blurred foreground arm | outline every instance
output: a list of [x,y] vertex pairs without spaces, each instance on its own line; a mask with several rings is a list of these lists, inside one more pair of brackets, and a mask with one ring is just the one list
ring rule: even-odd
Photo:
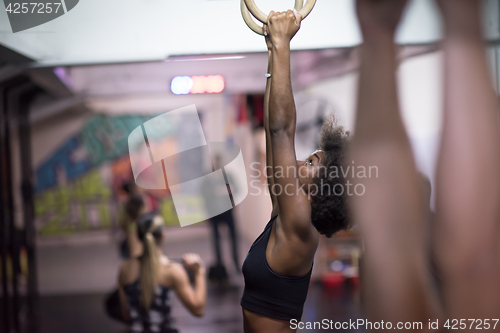
[[399,111],[396,78],[397,61],[394,40],[395,31],[407,1],[397,0],[357,0],[357,10],[364,41],[361,51],[361,63],[356,125],[348,162],[354,161],[356,166],[377,167],[380,175],[367,179],[351,179],[354,184],[363,184],[367,192],[363,195],[350,197],[350,207],[355,223],[359,225],[365,248],[363,274],[363,281],[368,319],[375,321],[389,321],[393,323],[403,321],[427,323],[428,319],[432,318],[427,291],[429,281],[426,274],[425,237],[425,229],[426,215],[424,210],[422,191],[409,141]]
[[434,249],[441,274],[444,302],[449,318],[498,318],[500,309],[500,139],[497,102],[486,57],[486,45],[483,40],[481,18],[482,0],[440,0],[439,4],[443,14],[445,25],[445,39],[443,43],[445,54],[445,101],[442,143],[437,175],[436,222]]

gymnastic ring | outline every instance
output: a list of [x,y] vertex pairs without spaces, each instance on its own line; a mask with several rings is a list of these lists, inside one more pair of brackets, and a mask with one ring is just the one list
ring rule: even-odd
[[[264,35],[263,31],[263,27],[260,26],[253,20],[249,10],[244,0],[241,0],[240,6],[241,8],[241,12],[244,20],[247,25],[251,30],[260,35]],[[294,5],[295,10],[299,11],[302,9],[303,1],[304,0],[295,0],[295,7]],[[255,7],[258,11],[258,8],[256,7],[254,2],[252,1]],[[267,22],[267,18],[266,16],[266,20]],[[308,1],[311,2],[311,0]]]
[[[259,9],[258,8],[255,3],[254,0],[244,0],[247,7],[252,15],[258,20],[263,23],[267,23],[267,20],[268,16]],[[302,19],[304,19],[309,15],[313,8],[316,2],[316,0],[307,0],[306,4],[299,10],[300,9],[295,8],[299,13],[302,17]]]

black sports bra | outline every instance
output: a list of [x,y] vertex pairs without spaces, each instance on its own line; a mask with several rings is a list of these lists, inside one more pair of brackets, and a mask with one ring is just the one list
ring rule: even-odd
[[276,273],[269,267],[266,257],[266,251],[272,227],[277,217],[276,215],[270,221],[262,233],[256,240],[251,247],[243,265],[242,270],[245,282],[245,287],[241,302],[241,306],[247,310],[271,318],[288,321],[292,319],[300,320],[303,312],[303,307],[306,299],[310,281],[312,269],[308,274],[298,277],[293,277],[283,276]]

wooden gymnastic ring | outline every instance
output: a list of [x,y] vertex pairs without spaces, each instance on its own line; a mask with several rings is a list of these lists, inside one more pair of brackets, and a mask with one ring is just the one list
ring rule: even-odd
[[[253,20],[249,10],[244,0],[241,0],[240,6],[241,8],[241,12],[244,20],[247,25],[251,30],[260,35],[264,35],[263,30],[264,29],[260,26]],[[295,0],[295,4],[294,8],[298,11],[302,10],[303,0]],[[311,3],[311,0],[307,1]],[[266,17],[266,23],[267,21],[267,15]],[[253,3],[254,5],[255,7],[255,3]]]
[[[267,23],[267,21],[268,15],[267,15],[260,10],[256,5],[254,1],[255,0],[244,0],[247,7],[251,14],[258,20],[263,23]],[[313,8],[316,2],[316,0],[307,0],[306,4],[299,10],[295,8],[299,13],[302,17],[302,19],[304,19],[309,15]]]

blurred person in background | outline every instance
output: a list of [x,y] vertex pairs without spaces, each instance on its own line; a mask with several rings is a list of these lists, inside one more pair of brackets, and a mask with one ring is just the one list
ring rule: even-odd
[[[234,187],[235,182],[232,179],[233,177],[231,173],[226,170],[224,172],[226,184],[221,187],[211,181],[208,177],[202,186],[202,192],[205,202],[205,208],[208,214],[212,215],[217,214],[209,219],[212,229],[214,252],[216,260],[215,265],[211,266],[209,270],[209,279],[214,282],[220,282],[225,283],[228,279],[228,275],[222,257],[221,245],[220,226],[226,225],[231,241],[231,253],[234,265],[237,272],[241,272],[238,250],[238,237],[232,208],[220,214],[217,213],[224,209],[228,194],[233,196],[229,183],[233,184],[234,193],[238,192]],[[218,154],[214,156],[214,166],[215,170],[224,167],[222,157]]]
[[444,52],[444,120],[436,184],[436,211],[432,239],[432,249],[439,282],[439,295],[434,290],[429,272],[427,223],[428,213],[410,144],[399,110],[396,79],[397,53],[394,43],[395,31],[407,1],[397,0],[357,0],[357,11],[364,42],[362,48],[357,117],[354,136],[349,158],[360,165],[378,165],[381,177],[354,181],[365,184],[367,194],[353,197],[350,205],[354,222],[359,226],[365,249],[363,271],[363,282],[368,320],[380,322],[422,322],[426,330],[430,319],[444,318],[436,329],[452,328],[454,318],[459,329],[471,329],[470,321],[464,326],[463,320],[474,319],[473,327],[477,329],[492,329],[500,312],[500,136],[497,101],[490,77],[482,34],[481,14],[482,0],[437,0],[444,19],[445,37],[442,45]]
[[[174,262],[163,254],[161,246],[163,238],[164,226],[163,220],[160,216],[152,214],[144,214],[139,217],[137,224],[137,235],[142,244],[143,252],[140,257],[131,259],[123,263],[120,269],[118,281],[119,287],[119,295],[123,317],[129,324],[132,332],[150,332],[173,333],[178,332],[173,325],[171,315],[171,306],[170,291],[174,290],[177,296],[185,307],[195,316],[203,316],[206,302],[206,286],[205,269],[202,261],[197,254],[187,254],[183,256],[183,264]],[[194,275],[194,287],[191,285],[187,270]]]
[[130,182],[123,185],[123,189],[127,196],[126,202],[120,212],[119,219],[119,225],[125,236],[120,245],[120,254],[123,259],[135,258],[141,255],[142,251],[142,245],[137,236],[137,218],[142,214],[146,212],[147,208],[143,197],[139,190],[138,186],[133,182]]
[[308,292],[314,258],[321,233],[329,238],[339,230],[347,229],[349,225],[344,202],[343,191],[334,189],[344,188],[344,179],[334,172],[340,165],[347,140],[347,136],[342,127],[336,126],[334,118],[328,118],[322,129],[319,150],[313,153],[304,161],[296,160],[295,150],[296,112],[291,84],[290,61],[290,41],[300,28],[301,16],[296,12],[289,11],[280,13],[270,12],[268,19],[268,26],[264,26],[269,54],[268,75],[264,105],[264,122],[266,133],[266,154],[269,190],[273,207],[270,221],[250,249],[242,268],[245,281],[245,288],[241,303],[243,309],[245,333],[259,333],[294,332],[289,321],[301,319],[304,305]]

